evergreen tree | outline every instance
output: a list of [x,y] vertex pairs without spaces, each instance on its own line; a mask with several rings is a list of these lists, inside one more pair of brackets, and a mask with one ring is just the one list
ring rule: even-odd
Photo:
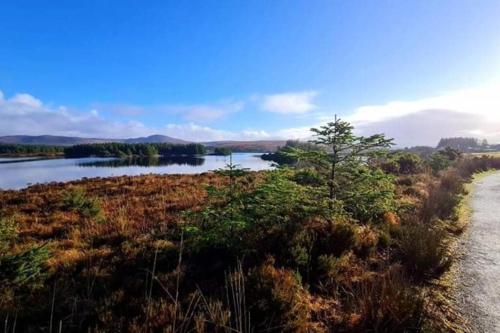
[[336,116],[334,120],[319,128],[311,128],[316,138],[310,142],[327,148],[323,150],[312,151],[294,150],[292,155],[314,166],[322,173],[327,180],[326,183],[328,190],[329,207],[332,207],[333,203],[338,197],[339,188],[341,184],[340,178],[347,178],[351,181],[359,166],[365,164],[372,155],[377,153],[382,149],[389,148],[392,144],[392,139],[386,139],[384,135],[380,134],[376,134],[368,137],[360,136],[356,136],[353,132],[354,127]]

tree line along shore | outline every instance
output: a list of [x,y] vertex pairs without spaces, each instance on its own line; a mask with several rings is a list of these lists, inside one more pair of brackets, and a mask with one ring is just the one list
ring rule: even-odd
[[[11,157],[22,156],[63,156],[71,158],[86,157],[92,156],[101,157],[114,157],[137,156],[145,157],[149,156],[190,155],[203,155],[209,152],[204,145],[195,143],[181,144],[157,143],[137,143],[133,144],[127,143],[96,143],[94,144],[79,144],[71,146],[34,145],[20,144],[0,144],[0,156],[7,156]],[[210,153],[217,154],[228,154],[227,150],[220,148],[210,149]]]

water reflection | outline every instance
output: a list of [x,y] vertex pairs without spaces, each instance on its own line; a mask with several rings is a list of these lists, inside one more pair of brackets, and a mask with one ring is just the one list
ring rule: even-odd
[[[0,189],[20,189],[25,187],[29,184],[68,181],[85,178],[97,177],[130,176],[153,173],[158,174],[193,174],[207,172],[222,168],[229,162],[229,157],[223,156],[206,155],[196,157],[186,156],[146,159],[132,159],[98,158],[93,157],[69,159],[62,158],[58,159],[26,160],[22,158],[0,158],[5,161],[10,159],[11,163],[0,163]],[[271,164],[267,161],[262,160],[258,154],[252,153],[234,153],[233,158],[233,163],[252,170],[261,170],[272,169]]]
[[189,156],[162,156],[160,157],[134,157],[115,159],[98,160],[94,161],[78,163],[79,166],[86,167],[124,167],[137,166],[142,167],[163,166],[180,165],[197,166],[201,166],[205,163],[205,159],[203,157]]
[[49,159],[50,158],[44,157],[21,157],[19,158],[0,158],[0,164],[15,163],[23,162],[34,161]]

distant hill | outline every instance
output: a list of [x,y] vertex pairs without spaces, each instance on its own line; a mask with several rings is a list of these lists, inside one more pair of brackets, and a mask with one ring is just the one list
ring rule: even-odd
[[164,143],[181,144],[185,144],[190,142],[184,140],[162,135],[152,135],[147,137],[132,138],[123,140],[123,142],[128,143]]
[[110,142],[115,141],[110,139],[87,138],[75,137],[58,136],[46,135],[36,136],[22,135],[15,135],[11,136],[0,136],[0,143],[9,144],[22,144],[45,145],[56,145],[65,146],[78,144],[99,143]]
[[[144,137],[121,139],[87,138],[63,136],[43,135],[39,136],[21,135],[13,135],[11,136],[0,136],[0,144],[13,144],[36,145],[70,146],[80,144],[116,142],[127,143],[161,143],[184,144],[191,142],[163,135],[153,135]],[[234,152],[273,152],[286,144],[286,140],[260,140],[258,141],[222,141],[202,142],[205,146],[215,148],[217,147],[230,149]]]
[[186,141],[162,135],[152,135],[147,137],[143,137],[126,139],[114,139],[92,138],[73,137],[45,135],[38,136],[20,135],[15,135],[11,136],[0,136],[0,143],[9,144],[21,144],[46,145],[67,146],[79,144],[100,143],[114,142],[133,143],[172,143],[174,144],[189,143]]

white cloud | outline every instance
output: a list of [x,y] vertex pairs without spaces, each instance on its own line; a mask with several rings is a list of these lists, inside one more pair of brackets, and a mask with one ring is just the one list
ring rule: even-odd
[[309,112],[317,108],[313,101],[318,93],[314,91],[304,91],[302,92],[290,92],[270,95],[258,96],[255,97],[259,104],[261,109],[266,111],[285,114],[301,114]]
[[304,140],[312,138],[311,127],[316,127],[314,126],[302,126],[304,127],[299,127],[283,129],[276,132],[276,136],[279,138],[290,139],[300,139]]
[[[485,138],[494,143],[500,143],[500,84],[493,83],[484,86],[447,92],[431,97],[405,101],[393,101],[379,105],[370,105],[357,108],[350,114],[341,118],[352,123],[355,127],[356,132],[365,135],[377,133],[384,133],[388,137],[393,137],[399,146],[424,145],[435,146],[441,137],[464,136],[470,136],[480,138]],[[276,137],[305,140],[312,138],[311,127],[317,127],[333,119],[329,116],[323,116],[316,119],[311,126],[306,126],[283,129],[275,132]]]
[[[357,130],[363,134],[384,133],[388,137],[395,138],[395,143],[399,146],[426,145],[435,146],[441,137],[468,136],[484,138],[489,136],[485,133],[492,133],[499,128],[499,122],[489,124],[487,120],[476,115],[446,110],[434,109],[436,110],[427,110],[377,122],[365,123],[357,127]],[[490,139],[497,141],[494,134]],[[481,128],[481,132],[477,132],[477,128]]]
[[65,106],[55,107],[48,106],[38,99],[28,94],[18,94],[6,100],[3,96],[0,100],[0,135],[42,135],[49,134],[54,135],[73,136],[94,137],[117,138],[127,136],[139,136],[147,134],[151,134],[151,129],[146,128],[144,125],[138,122],[124,122],[110,121],[100,117],[96,110],[85,113],[71,112]]
[[39,108],[42,106],[42,102],[38,99],[34,97],[31,95],[24,93],[20,93],[22,94],[17,94],[11,98],[10,97],[9,103],[10,103],[14,105],[22,106],[34,108]]
[[[138,121],[114,121],[103,118],[98,110],[93,108],[86,112],[78,112],[65,106],[54,107],[46,105],[38,99],[28,94],[18,94],[6,100],[0,90],[0,135],[42,135],[49,134],[54,135],[105,138],[124,138],[146,136],[153,134],[161,134],[192,141],[239,140],[264,139],[270,136],[267,132],[260,130],[246,130],[239,132],[227,131],[213,128],[193,122],[182,124],[170,124],[163,126],[153,127],[147,126]],[[211,117],[202,113],[219,110],[202,106],[192,107],[178,108],[176,112],[183,110],[199,123],[201,118]],[[226,112],[234,112],[241,107],[238,103],[224,102]]]
[[360,132],[365,133],[381,132],[396,139],[396,143],[400,145],[413,145],[418,144],[435,145],[440,137],[453,136],[469,136],[486,138],[493,142],[500,142],[500,84],[495,83],[479,87],[446,92],[437,96],[408,101],[394,101],[380,105],[364,106],[356,109],[353,114],[344,118],[353,123]]
[[[311,139],[310,127],[316,127],[331,119],[318,117],[321,113],[315,112],[307,112],[316,108],[313,102],[316,92],[305,92],[255,96],[244,101],[228,100],[210,104],[172,105],[151,107],[108,105],[101,108],[95,105],[86,112],[82,112],[63,106],[56,107],[45,104],[35,97],[28,94],[17,94],[7,99],[0,90],[0,135],[25,134],[39,135],[46,134],[91,137],[118,138],[162,134],[193,141],[238,140],[281,139]],[[422,144],[434,146],[441,137],[450,136],[471,136],[487,139],[491,142],[500,142],[500,84],[490,84],[479,87],[446,92],[432,97],[404,101],[394,101],[379,105],[361,106],[343,118],[353,123],[357,132],[366,135],[377,133],[384,133],[389,137],[394,137],[398,145],[402,146]],[[239,131],[229,131],[210,127],[207,123],[243,109],[248,110],[251,105],[273,112],[302,114],[304,120],[309,118],[312,126],[300,126],[270,132],[257,128],[250,128]],[[126,111],[130,115],[134,114],[163,112],[176,116],[182,123],[158,124],[152,127],[137,121],[113,121],[102,117],[103,111],[113,111],[112,107]]]
[[144,106],[125,104],[95,104],[93,105],[96,109],[126,116],[134,116],[148,114],[165,114],[179,117],[188,122],[194,122],[207,124],[231,114],[242,110],[245,104],[244,101],[226,100],[214,103],[200,104],[172,104],[162,105]]
[[7,100],[0,90],[0,106],[4,112],[13,113],[22,113],[26,112],[39,110],[39,111],[44,109],[41,101],[31,95],[24,93],[15,95],[8,99]]
[[179,138],[190,141],[212,141],[223,140],[227,139],[232,136],[232,132],[210,128],[212,127],[198,125],[193,123],[187,124],[169,124],[165,126],[164,130],[161,131],[161,133],[172,137]]
[[243,109],[245,103],[241,101],[224,101],[219,103],[211,104],[176,105],[160,107],[158,111],[169,113],[167,114],[179,115],[185,120],[190,122],[209,123],[213,121],[224,117],[232,113],[237,112]]
[[241,133],[240,137],[243,139],[248,140],[254,140],[252,139],[259,140],[267,139],[271,138],[271,135],[267,132],[263,130],[245,130]]
[[203,126],[192,123],[185,124],[169,124],[160,132],[166,135],[179,138],[190,141],[209,141],[232,140],[259,140],[271,138],[271,135],[265,131],[259,130],[246,130],[239,132],[228,131],[216,129],[207,126]]

